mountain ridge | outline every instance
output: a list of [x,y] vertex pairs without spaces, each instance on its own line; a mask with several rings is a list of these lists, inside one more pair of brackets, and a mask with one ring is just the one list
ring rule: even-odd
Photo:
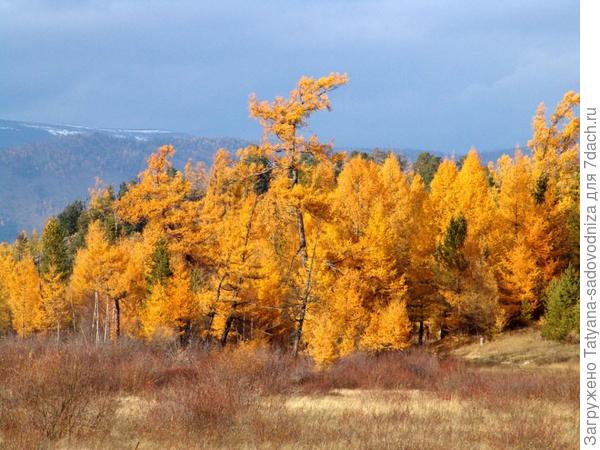
[[169,130],[127,129],[104,129],[76,126],[0,120],[0,241],[13,241],[20,230],[40,230],[48,216],[58,213],[70,202],[87,197],[88,189],[94,186],[97,177],[107,184],[117,185],[133,178],[142,170],[149,154],[162,145],[173,144],[177,150],[174,162],[180,169],[188,160],[210,162],[215,151],[219,148],[235,149],[249,145],[249,141],[233,138],[208,138]]
[[[174,165],[181,170],[188,160],[201,161],[209,165],[216,150],[223,147],[231,151],[252,144],[249,140],[227,137],[201,137],[190,133],[159,129],[99,128],[77,125],[63,125],[0,119],[0,241],[13,241],[21,230],[40,230],[48,217],[58,213],[70,202],[87,197],[89,189],[93,187],[97,178],[108,184],[116,186],[135,177],[143,168],[150,153],[162,145],[172,144],[176,150]],[[381,148],[403,154],[408,159],[414,161],[420,152],[428,151],[439,156],[452,157],[453,155],[428,150]],[[494,160],[507,150],[480,153],[483,161]],[[344,148],[349,151],[372,152],[373,148]]]

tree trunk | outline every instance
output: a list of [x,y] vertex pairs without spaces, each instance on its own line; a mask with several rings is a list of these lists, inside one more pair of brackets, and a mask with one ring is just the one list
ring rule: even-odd
[[182,348],[186,348],[188,345],[190,340],[191,328],[191,324],[190,320],[182,320],[180,325],[179,326],[179,344]]
[[295,332],[292,352],[295,358],[298,355],[302,338],[303,330],[307,307],[310,297],[312,274],[318,240],[319,229],[317,225],[314,247],[310,263],[310,266],[308,266],[305,235],[304,234],[304,223],[302,219],[302,215],[298,209],[301,227],[299,225],[299,231],[301,231],[301,245],[304,244],[304,252],[303,263],[304,267],[308,269],[304,292],[297,324],[297,328]]
[[298,356],[301,340],[302,340],[303,326],[305,318],[307,306],[307,301],[303,301],[301,305],[300,315],[298,319],[297,328],[295,333],[293,347],[292,352],[294,357]]
[[418,343],[419,345],[423,345],[424,341],[423,339],[424,337],[424,324],[423,320],[420,320],[419,323],[418,339]]
[[208,318],[207,327],[206,325],[207,331],[207,337],[209,337],[211,336],[212,326],[214,320],[215,314],[216,316],[216,311],[212,310],[214,311],[211,311],[207,314]]
[[[240,259],[243,266],[247,258],[247,250],[256,209],[259,200],[259,196],[256,196],[250,214],[246,227],[246,232],[244,238],[243,250]],[[226,324],[220,340],[220,346],[225,347],[227,343],[227,338],[233,322],[237,318],[234,314],[239,303],[235,302],[232,305],[230,312],[226,320]],[[233,296],[234,300],[238,298],[241,289],[241,285],[243,278],[239,275],[236,280],[237,285]],[[221,280],[218,290],[218,296],[220,293],[221,285],[225,277],[225,275]],[[212,323],[212,317],[211,319],[211,325]]]
[[106,306],[105,311],[105,318],[104,329],[103,342],[106,343],[108,336],[110,322],[109,307],[109,302],[107,297],[105,301]]
[[449,333],[449,331],[445,322],[446,321],[442,322],[440,330],[440,339],[444,339]]
[[93,331],[95,327],[95,340],[96,346],[100,340],[99,335],[99,313],[98,290],[94,291],[94,308],[92,326]]
[[120,298],[115,296],[113,307],[113,326],[111,330],[111,341],[116,342],[120,337],[121,330],[120,305]]
[[72,322],[71,327],[73,332],[76,332],[77,328],[76,321],[76,317],[75,310],[72,297],[69,299],[69,303],[71,308]]
[[299,237],[299,248],[298,252],[301,259],[302,264],[306,269],[308,257],[306,246],[306,240],[304,222],[303,214],[298,207],[296,210],[296,215],[297,225]]
[[235,316],[231,313],[230,313],[226,320],[225,326],[222,333],[221,337],[220,342],[221,347],[225,347],[225,346],[227,342],[227,338],[232,326],[234,319],[235,321]]

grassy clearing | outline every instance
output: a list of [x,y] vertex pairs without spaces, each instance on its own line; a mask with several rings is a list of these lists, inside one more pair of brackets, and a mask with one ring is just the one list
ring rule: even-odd
[[282,353],[243,346],[222,351],[191,349],[182,352],[173,347],[155,347],[126,342],[114,347],[89,348],[75,342],[57,346],[46,343],[8,341],[0,342],[0,447],[10,449],[44,448],[135,449],[387,449],[578,449],[578,372],[567,367],[533,370],[511,365],[478,367],[455,357],[439,358],[423,351],[375,355],[355,354],[324,370],[317,370],[308,359],[292,359]]
[[480,364],[505,365],[527,367],[577,368],[579,364],[579,345],[575,343],[561,343],[543,339],[539,327],[531,327],[525,329],[504,333],[493,340],[485,342],[483,346],[478,342],[462,346],[451,351],[449,355]]

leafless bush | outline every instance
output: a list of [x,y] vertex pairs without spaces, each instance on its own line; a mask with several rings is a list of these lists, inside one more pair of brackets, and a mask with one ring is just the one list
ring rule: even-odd
[[356,353],[338,361],[320,371],[312,372],[304,382],[304,390],[308,392],[315,391],[326,392],[332,389],[377,389],[420,388],[424,386],[430,386],[432,381],[442,374],[450,364],[441,361],[436,357],[426,352],[413,352],[389,352],[376,355],[364,353]]
[[12,363],[2,371],[2,386],[0,390],[0,428],[8,444],[15,443],[19,446],[28,441],[51,442],[74,437],[81,438],[106,431],[109,426],[109,419],[115,408],[114,398],[108,394],[108,383],[103,377],[105,373],[93,371],[89,367],[95,367],[96,358],[79,348],[66,350],[55,348],[42,351],[36,348],[28,353],[7,355],[5,351],[2,352],[3,359],[12,359]]
[[288,355],[266,349],[245,348],[241,346],[220,352],[198,352],[188,355],[188,365],[171,367],[163,370],[157,381],[156,401],[148,416],[149,428],[157,440],[169,435],[169,430],[178,430],[181,435],[190,436],[201,436],[205,439],[212,439],[215,445],[227,445],[222,440],[225,430],[250,419],[263,401],[270,396],[289,394],[295,389],[295,382],[301,372],[310,370],[310,364],[307,360],[295,359]]

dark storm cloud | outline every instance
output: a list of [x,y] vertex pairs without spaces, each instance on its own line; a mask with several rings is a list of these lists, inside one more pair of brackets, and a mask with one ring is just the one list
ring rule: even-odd
[[315,116],[312,129],[326,140],[334,139],[338,145],[419,147],[460,152],[472,145],[482,149],[510,147],[527,139],[534,107],[542,100],[553,106],[567,89],[578,89],[578,9],[569,1],[511,1],[497,2],[465,1],[244,1],[222,2],[135,0],[108,1],[0,1],[0,118],[119,127],[159,127],[204,134],[256,138],[260,132],[248,116],[246,102],[251,91],[263,99],[286,93],[301,74],[320,75],[333,71],[348,72],[351,83],[333,94],[334,113]]

